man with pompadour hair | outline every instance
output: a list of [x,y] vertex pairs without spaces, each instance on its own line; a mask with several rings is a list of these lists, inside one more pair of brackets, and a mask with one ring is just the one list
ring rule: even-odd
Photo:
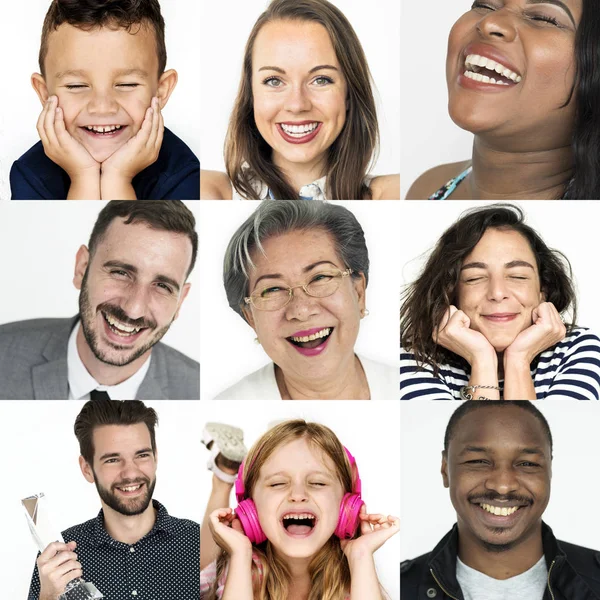
[[102,507],[97,517],[62,532],[65,542],[52,542],[38,555],[27,600],[59,600],[70,582],[80,577],[93,583],[106,599],[115,600],[136,597],[152,600],[196,600],[200,593],[200,525],[192,521],[170,516],[164,506],[152,498],[156,482],[157,454],[155,430],[159,420],[155,410],[138,401],[92,400],[85,404],[75,421],[74,430],[80,446],[79,466],[85,479],[96,486]]
[[194,266],[198,249],[198,240],[193,213],[180,201],[111,201],[101,210],[93,229],[88,246],[82,245],[76,255],[73,284],[80,291],[78,316],[65,319],[38,319],[0,325],[0,399],[71,399],[82,400],[106,398],[123,400],[144,399],[199,399],[199,363],[160,341],[177,317],[191,286],[187,279]]

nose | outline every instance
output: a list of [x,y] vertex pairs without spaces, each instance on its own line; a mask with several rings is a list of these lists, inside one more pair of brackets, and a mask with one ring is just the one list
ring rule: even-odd
[[118,109],[118,104],[115,99],[112,92],[108,92],[100,90],[94,90],[92,97],[88,103],[87,110],[90,115],[96,115],[100,116],[105,115],[113,115],[117,113]]
[[121,307],[130,319],[135,320],[146,316],[148,312],[149,298],[148,296],[149,292],[144,285],[138,283],[134,283],[126,289]]
[[299,113],[308,111],[313,107],[310,99],[310,95],[307,89],[302,85],[293,85],[286,96],[285,109],[292,113]]
[[518,490],[520,486],[519,482],[511,465],[496,465],[495,467],[488,476],[485,483],[486,488],[494,491],[501,495],[506,495],[510,493],[513,493]]
[[499,302],[508,298],[508,294],[505,279],[501,276],[496,277],[492,276],[490,279],[488,290],[488,298],[490,301]]
[[501,39],[508,42],[513,41],[517,36],[517,32],[514,21],[514,16],[509,13],[508,9],[504,9],[492,11],[481,19],[477,25],[477,29],[481,37],[485,39]]
[[140,478],[140,472],[133,460],[124,459],[121,470],[119,475],[121,480],[134,480]]
[[296,482],[292,484],[290,490],[290,500],[294,502],[304,502],[308,500],[308,496],[307,496],[305,484],[302,482]]
[[292,288],[293,295],[286,308],[286,318],[289,320],[297,319],[295,320],[306,321],[311,317],[319,314],[320,310],[319,299],[309,296],[302,288],[302,286],[296,286]]

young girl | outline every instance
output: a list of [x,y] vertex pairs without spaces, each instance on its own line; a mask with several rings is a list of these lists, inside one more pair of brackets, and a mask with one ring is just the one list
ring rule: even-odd
[[235,512],[230,508],[216,509],[209,515],[210,530],[215,541],[223,551],[215,563],[210,564],[201,574],[201,600],[383,600],[384,596],[376,574],[373,553],[399,530],[399,518],[368,513],[360,497],[360,480],[354,459],[331,430],[324,426],[299,420],[290,420],[277,425],[265,433],[251,449],[240,470],[236,484],[239,505]]

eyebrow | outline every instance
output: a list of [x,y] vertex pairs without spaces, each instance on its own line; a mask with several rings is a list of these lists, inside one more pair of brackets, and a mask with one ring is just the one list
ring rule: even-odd
[[[318,261],[307,266],[303,268],[303,272],[306,273],[310,271],[316,267],[324,264],[328,264],[338,268],[333,262],[329,261]],[[264,279],[278,279],[283,278],[283,275],[279,273],[272,274],[266,274],[259,277],[256,281],[254,287],[255,289],[258,282]]]
[[[319,65],[312,68],[308,71],[309,75],[317,71],[324,70],[328,69],[329,70],[339,71],[337,67],[330,65],[325,64],[323,65]],[[271,70],[282,74],[286,74],[285,70],[275,66],[265,66],[258,69],[259,72],[265,70]]]
[[[109,268],[114,267],[129,271],[132,273],[137,274],[138,272],[138,268],[131,264],[120,261],[115,260],[111,260],[104,263],[102,267]],[[180,290],[180,286],[175,280],[168,276],[159,274],[154,279],[159,282],[168,284],[175,288],[178,293]]]
[[[105,460],[109,458],[117,458],[121,456],[121,453],[115,452],[111,452],[113,453],[106,453],[102,455],[99,459],[100,461]],[[144,448],[140,450],[136,451],[135,456],[146,453],[153,453],[153,451],[151,447],[147,447],[149,448]]]
[[[504,268],[526,267],[530,268],[534,271],[534,267],[528,262],[523,260],[514,260],[504,264]],[[486,269],[489,266],[483,262],[472,262],[466,264],[461,267],[461,271],[472,268]]]
[[[132,68],[128,69],[121,69],[115,72],[115,75],[122,76],[137,75],[141,77],[148,77],[147,71],[137,68]],[[58,79],[61,79],[67,76],[82,77],[86,77],[88,74],[88,72],[84,70],[67,70],[60,72],[56,73],[55,77]]]
[[570,10],[567,5],[560,0],[528,0],[527,3],[530,4],[552,4],[557,6],[565,11],[575,27],[576,25],[574,18]]
[[[308,473],[307,472],[307,476],[320,475],[330,478],[332,478],[332,476],[329,472],[316,470]],[[264,479],[267,480],[277,476],[289,476],[289,473],[285,471],[280,471],[267,475],[266,475]]]
[[[487,447],[479,446],[465,446],[458,455],[461,456],[471,453],[486,453],[493,454],[494,452],[491,448]],[[541,447],[534,446],[530,447],[524,447],[519,449],[519,454],[532,454],[545,456],[545,453]]]

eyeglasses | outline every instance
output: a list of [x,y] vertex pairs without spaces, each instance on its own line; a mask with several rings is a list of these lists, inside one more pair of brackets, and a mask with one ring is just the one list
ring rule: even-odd
[[309,296],[319,298],[327,297],[335,293],[339,287],[343,278],[351,275],[353,271],[350,269],[343,271],[335,269],[330,271],[315,273],[305,284],[297,285],[292,287],[276,286],[271,286],[244,298],[245,304],[250,304],[258,310],[267,311],[273,311],[278,310],[286,306],[291,300],[293,296],[293,290],[300,288]]

